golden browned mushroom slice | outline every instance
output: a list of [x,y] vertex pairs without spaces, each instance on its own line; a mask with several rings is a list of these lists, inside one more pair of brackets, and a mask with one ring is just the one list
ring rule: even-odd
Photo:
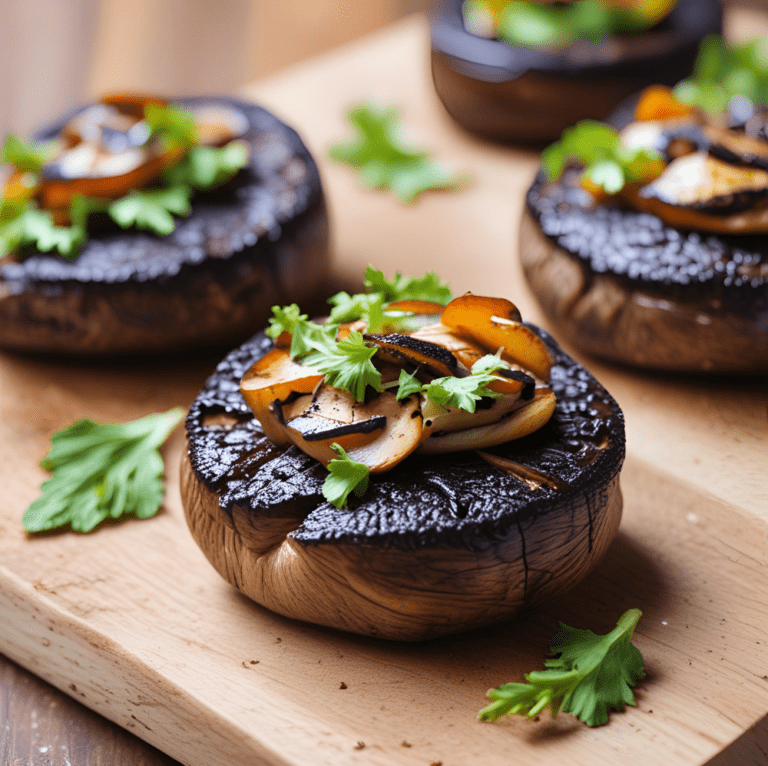
[[194,105],[192,109],[195,116],[197,143],[212,146],[221,146],[233,140],[241,137],[247,132],[249,125],[248,121],[243,112],[233,107],[222,104],[203,104]]
[[275,348],[267,353],[246,372],[240,384],[241,394],[259,421],[266,436],[277,445],[287,445],[291,443],[282,424],[270,406],[274,402],[284,402],[294,395],[311,393],[324,378],[323,374],[310,367],[300,365],[291,360],[288,351],[283,348]]
[[364,340],[378,346],[376,357],[378,360],[402,367],[410,365],[419,368],[423,368],[438,377],[455,376],[459,373],[458,361],[452,353],[440,345],[408,335],[393,333],[388,335],[364,334]]
[[521,407],[513,408],[500,416],[495,422],[458,431],[432,430],[419,447],[420,452],[434,454],[486,448],[491,447],[526,436],[542,427],[554,414],[556,399],[552,391],[547,388],[541,388],[536,391],[533,400]]
[[419,446],[422,432],[422,421],[418,397],[412,396],[399,403],[391,392],[382,392],[368,403],[359,403],[347,392],[322,383],[312,397],[304,397],[302,402],[297,401],[289,410],[283,408],[284,432],[288,439],[304,452],[325,465],[338,456],[331,445],[337,443],[346,451],[351,459],[367,465],[372,473],[386,472],[410,454]]
[[456,334],[452,330],[441,323],[437,323],[420,328],[411,334],[411,337],[421,339],[438,345],[450,351],[469,372],[476,361],[486,355],[487,351],[479,345]]
[[768,210],[765,205],[768,200],[768,171],[730,164],[702,152],[696,152],[679,158],[671,162],[663,174],[651,183],[639,189],[626,187],[624,194],[636,208],[653,213],[672,226],[693,228],[707,231],[740,233],[765,231],[768,226]]
[[510,302],[504,299],[490,298],[468,293],[450,302],[443,312],[441,322],[456,332],[477,341],[490,354],[502,348],[502,358],[531,372],[544,382],[549,380],[552,358],[551,353],[542,339],[529,328],[521,323],[519,310]]

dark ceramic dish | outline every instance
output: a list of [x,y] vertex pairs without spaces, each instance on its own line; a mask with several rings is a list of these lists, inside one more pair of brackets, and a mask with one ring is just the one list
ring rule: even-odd
[[652,84],[676,84],[690,73],[702,39],[709,34],[719,34],[723,27],[719,0],[679,0],[670,15],[649,31],[636,35],[612,38],[600,43],[581,43],[553,50],[519,47],[500,40],[483,38],[465,31],[460,0],[445,0],[438,5],[431,22],[432,72],[437,93],[451,116],[468,130],[496,140],[541,143],[556,140],[565,128],[582,119],[605,119],[621,101],[634,92]]

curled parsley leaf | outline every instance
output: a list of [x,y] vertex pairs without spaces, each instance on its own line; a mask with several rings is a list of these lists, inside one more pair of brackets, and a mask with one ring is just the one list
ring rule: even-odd
[[368,332],[377,332],[382,328],[384,321],[384,300],[381,293],[360,293],[353,295],[341,291],[327,300],[333,307],[330,314],[330,321],[336,323],[351,322],[362,319],[366,321]]
[[196,140],[196,130],[194,113],[182,106],[177,104],[164,105],[159,103],[148,103],[144,110],[144,118],[150,128],[150,136],[160,136],[163,141],[170,146],[176,146],[185,148],[193,146]]
[[351,332],[348,339],[330,343],[309,343],[314,346],[314,351],[304,358],[303,363],[313,367],[324,374],[326,381],[330,386],[348,391],[359,402],[364,401],[366,388],[370,386],[379,392],[384,390],[381,383],[381,374],[374,366],[371,360],[378,350],[377,346],[364,343],[362,332]]
[[364,277],[364,285],[371,293],[380,293],[386,303],[403,300],[423,300],[447,305],[453,298],[450,288],[434,271],[429,271],[421,277],[406,277],[397,271],[391,280],[386,279],[382,271],[374,268],[370,264],[366,269]]
[[338,143],[330,147],[329,156],[334,160],[348,164],[358,169],[361,184],[368,189],[389,188],[396,198],[405,203],[414,202],[422,192],[433,189],[439,189],[456,186],[463,178],[446,165],[432,161],[425,152],[411,147],[404,139],[397,123],[398,112],[395,108],[369,104],[362,104],[350,110],[348,117],[358,135],[348,142]]
[[61,141],[33,142],[28,142],[17,135],[11,133],[6,139],[0,154],[0,162],[12,164],[16,169],[37,175],[42,172],[44,166],[53,159],[62,149]]
[[124,197],[109,204],[108,211],[111,218],[122,228],[133,228],[148,230],[162,236],[170,234],[175,229],[175,221],[172,214],[187,216],[191,214],[191,191],[187,186],[180,185],[169,188],[135,191]]
[[630,609],[621,616],[614,630],[604,636],[597,635],[591,631],[572,628],[561,623],[550,644],[551,651],[560,656],[545,662],[546,670],[529,673],[525,677],[527,683],[511,683],[489,690],[488,697],[494,701],[481,711],[478,716],[481,721],[492,721],[504,715],[521,715],[533,717],[548,707],[554,717],[561,709],[574,715],[589,726],[598,726],[607,722],[609,709],[623,711],[626,705],[636,705],[631,688],[645,675],[642,655],[631,642],[633,633],[642,613],[637,609]]
[[161,478],[164,467],[159,449],[184,415],[183,408],[174,408],[165,413],[153,414],[125,424],[98,424],[91,420],[84,419],[53,435],[51,450],[40,464],[54,475],[42,484],[43,495],[29,506],[23,517],[24,528],[29,532],[41,532],[68,526],[74,531],[89,532],[107,518],[118,518],[132,514],[139,518],[149,518],[158,512],[164,498],[164,486]]
[[674,89],[675,96],[683,103],[696,106],[711,114],[718,114],[726,111],[733,96],[746,96],[757,106],[768,103],[768,40],[761,37],[741,45],[729,46],[724,43],[721,37],[712,35],[702,42],[692,76],[680,82]]
[[406,398],[412,394],[422,392],[424,388],[423,384],[416,378],[416,372],[412,374],[407,373],[405,369],[401,369],[399,374],[398,387],[395,398],[399,401]]
[[287,306],[281,307],[276,305],[272,307],[273,316],[268,320],[269,326],[265,332],[267,336],[275,340],[284,332],[292,334],[298,322],[306,322],[308,318],[307,314],[302,314],[298,305],[294,303]]
[[368,487],[370,470],[367,465],[352,460],[338,443],[334,443],[330,446],[341,456],[331,460],[328,465],[329,474],[324,483],[322,490],[323,494],[327,501],[338,508],[346,508],[348,495],[353,492],[359,497],[364,495]]

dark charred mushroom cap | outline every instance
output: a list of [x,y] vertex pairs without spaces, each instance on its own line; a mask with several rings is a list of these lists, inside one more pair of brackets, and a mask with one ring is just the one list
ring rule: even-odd
[[[74,262],[46,253],[33,253],[21,263],[5,262],[0,265],[0,347],[68,354],[101,355],[177,350],[236,342],[265,324],[272,305],[309,301],[325,277],[328,254],[328,221],[317,167],[297,133],[261,107],[234,99],[212,97],[180,100],[183,105],[229,104],[242,111],[250,126],[243,139],[250,147],[249,165],[225,186],[194,197],[191,217],[177,219],[175,232],[163,238],[141,231],[124,231],[108,225],[94,232]],[[42,141],[53,137],[79,110],[36,135]]]
[[[472,451],[438,456],[414,454],[387,473],[372,477],[365,495],[351,498],[347,509],[337,509],[325,502],[321,492],[327,470],[295,448],[277,449],[264,438],[232,384],[272,344],[261,334],[227,356],[191,407],[187,425],[189,450],[182,469],[182,494],[191,532],[222,576],[268,608],[296,618],[362,633],[402,640],[423,639],[504,619],[523,608],[553,597],[572,587],[597,561],[617,531],[621,505],[617,477],[624,455],[623,419],[617,405],[590,374],[553,345],[552,387],[559,401],[553,419],[539,431],[519,441],[493,448],[490,452],[508,462],[498,469]],[[211,412],[227,415],[230,428],[206,426]],[[531,467],[514,476],[507,463]]]

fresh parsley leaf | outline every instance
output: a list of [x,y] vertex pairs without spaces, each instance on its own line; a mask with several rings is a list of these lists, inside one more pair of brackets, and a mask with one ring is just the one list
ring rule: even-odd
[[482,375],[471,375],[463,378],[453,377],[446,377],[434,379],[424,389],[426,396],[437,404],[446,407],[453,407],[466,410],[470,412],[475,412],[477,401],[484,397],[497,398],[501,395],[487,388],[487,384],[492,381],[493,375]]
[[488,697],[495,701],[479,712],[480,721],[492,721],[504,715],[518,714],[533,717],[549,706],[553,717],[561,709],[574,715],[589,726],[598,726],[607,722],[609,709],[623,711],[626,705],[636,705],[631,688],[645,675],[642,655],[630,641],[642,613],[636,609],[630,609],[621,616],[614,630],[602,637],[590,631],[572,628],[560,623],[560,627],[550,643],[551,652],[560,656],[545,662],[547,670],[531,672],[525,676],[527,683],[509,683],[488,691]]
[[471,370],[473,375],[489,374],[504,368],[509,369],[510,365],[502,359],[499,355],[487,354],[473,363]]
[[0,152],[0,162],[8,162],[21,171],[39,174],[45,165],[57,156],[63,146],[60,141],[52,141],[31,143],[14,134],[9,134]]
[[189,110],[179,105],[172,104],[164,105],[157,103],[148,103],[144,111],[144,118],[150,128],[150,137],[160,136],[169,146],[190,147],[194,145],[196,140],[196,126],[194,114]]
[[357,133],[357,137],[345,143],[338,143],[330,147],[329,156],[334,160],[348,164],[358,169],[361,184],[367,189],[389,188],[400,201],[408,203],[416,200],[423,191],[454,186],[461,182],[462,177],[445,165],[431,161],[426,152],[415,149],[406,143],[397,124],[398,112],[395,108],[363,103],[351,110],[348,116]]
[[265,332],[267,336],[273,339],[277,339],[282,332],[293,333],[294,328],[298,322],[306,321],[308,318],[306,314],[302,314],[298,305],[294,303],[290,305],[281,307],[276,305],[272,307],[272,317],[268,319],[269,326]]
[[399,401],[409,396],[414,393],[420,393],[424,388],[423,384],[416,378],[416,372],[409,374],[401,368],[398,381],[398,389],[396,393],[396,399]]
[[165,413],[153,414],[128,423],[104,426],[86,418],[53,435],[51,450],[40,464],[54,475],[42,484],[43,495],[29,506],[23,517],[24,528],[29,532],[41,532],[68,526],[74,531],[89,532],[107,518],[118,518],[131,514],[139,518],[149,518],[158,512],[164,498],[164,488],[161,476],[164,468],[159,449],[185,413],[183,409],[175,408]]
[[323,494],[327,501],[338,508],[346,508],[348,495],[353,491],[357,496],[361,496],[367,491],[369,480],[369,468],[364,464],[351,460],[340,444],[334,443],[330,446],[341,456],[331,460],[328,465],[329,474],[324,483],[322,490]]
[[153,232],[161,236],[166,236],[174,230],[175,222],[172,213],[181,216],[188,216],[191,212],[190,198],[192,193],[188,187],[180,185],[164,189],[132,192],[128,195],[109,204],[107,209],[111,218],[123,228],[135,227]]
[[692,76],[678,83],[674,90],[675,97],[683,103],[696,106],[711,114],[718,114],[726,111],[733,96],[746,96],[758,107],[768,103],[768,41],[764,38],[758,38],[742,45],[727,46],[719,36],[712,35],[702,42]]
[[301,319],[294,323],[291,333],[292,337],[289,355],[291,359],[297,359],[316,352],[320,349],[326,350],[331,354],[335,348],[338,326],[330,323],[321,324],[305,319]]
[[656,175],[662,155],[653,149],[630,150],[621,145],[618,132],[610,126],[586,119],[563,132],[561,140],[550,146],[542,152],[542,166],[550,181],[560,177],[569,161],[576,160],[584,165],[584,177],[610,194],[614,194],[621,190],[626,183],[646,180]]
[[239,170],[248,164],[249,156],[247,143],[241,141],[232,141],[222,147],[197,146],[190,148],[183,159],[164,173],[163,180],[172,186],[185,185],[197,190],[208,190],[222,185],[235,176]]
[[393,280],[387,280],[381,270],[376,269],[369,265],[365,272],[364,283],[367,289],[372,292],[381,293],[386,303],[403,300],[426,300],[446,305],[454,298],[447,283],[442,281],[434,271],[430,271],[421,277],[404,277],[400,272],[396,272]]
[[381,374],[370,361],[378,350],[378,346],[365,344],[362,333],[351,332],[348,339],[325,345],[314,344],[315,350],[304,359],[303,363],[313,367],[324,374],[326,382],[332,387],[348,391],[359,403],[364,400],[366,387],[370,386],[377,391],[382,391]]
[[367,322],[367,332],[377,332],[382,328],[384,320],[384,299],[380,293],[360,293],[353,295],[341,291],[327,300],[333,307],[330,314],[330,321],[337,323],[350,322],[362,319]]

